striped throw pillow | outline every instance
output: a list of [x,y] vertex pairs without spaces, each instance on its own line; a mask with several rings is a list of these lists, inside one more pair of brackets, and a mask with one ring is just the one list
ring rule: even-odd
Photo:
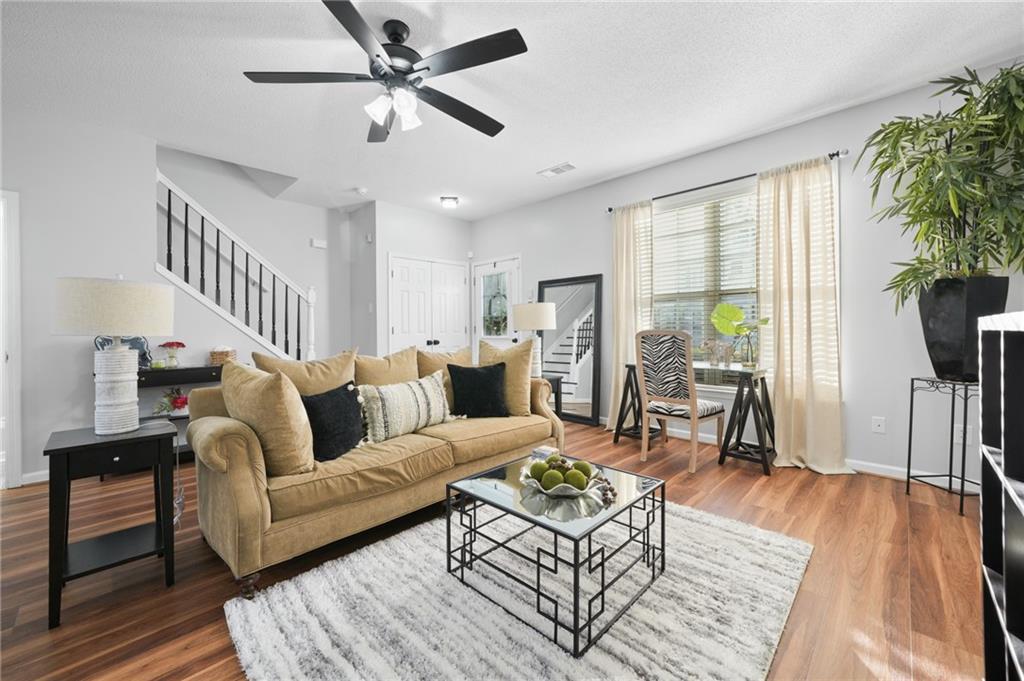
[[423,378],[398,384],[376,386],[367,384],[358,386],[363,402],[363,409],[367,436],[372,443],[380,442],[430,426],[451,420],[443,379],[443,371],[439,370]]

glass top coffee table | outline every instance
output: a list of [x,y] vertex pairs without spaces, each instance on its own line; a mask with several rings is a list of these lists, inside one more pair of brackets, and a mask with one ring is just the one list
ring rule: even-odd
[[524,467],[543,458],[527,457],[447,485],[446,508],[447,570],[458,579],[541,633],[551,631],[555,643],[579,658],[623,615],[665,569],[665,483],[661,480],[601,465],[595,466],[618,492],[611,504],[604,503],[596,490],[577,497],[554,499],[522,482]]

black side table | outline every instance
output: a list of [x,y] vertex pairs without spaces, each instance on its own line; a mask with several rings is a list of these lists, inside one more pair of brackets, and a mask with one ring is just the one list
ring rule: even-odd
[[[621,435],[640,440],[642,436],[642,404],[640,396],[640,389],[635,364],[625,363],[626,373],[617,421],[613,436],[613,443],[617,443]],[[649,426],[649,436],[652,440],[661,433],[660,427],[653,425],[656,419],[651,419]],[[624,427],[626,419],[632,417],[634,425],[628,428]]]
[[562,414],[563,401],[562,390],[562,380],[563,376],[560,374],[542,374],[542,377],[549,382],[551,386],[555,404],[554,409],[555,414],[561,418]]
[[[62,590],[67,581],[147,556],[163,555],[166,586],[174,584],[173,517],[173,476],[174,462],[173,439],[178,433],[173,423],[151,423],[131,433],[107,436],[94,435],[92,427],[51,433],[44,452],[49,459],[49,628],[59,626]],[[68,538],[71,481],[99,475],[134,472],[151,466],[154,474],[155,522],[133,527],[70,544]]]
[[[718,461],[721,466],[725,461],[726,457],[730,457],[761,464],[764,475],[771,475],[770,458],[776,454],[775,445],[774,418],[764,370],[748,371],[738,371],[738,385]],[[747,420],[751,416],[754,422],[756,442],[750,443],[743,441],[743,435]],[[735,441],[731,442],[735,434]]]
[[[980,482],[966,478],[966,463],[968,424],[968,409],[970,400],[978,395],[978,383],[949,380],[932,377],[913,377],[910,381],[910,405],[908,434],[906,494],[910,495],[910,484],[912,480],[924,483],[954,493],[953,481],[959,481],[959,514],[964,515],[964,496],[977,496],[979,492],[965,492],[965,481],[980,487]],[[925,392],[951,395],[948,472],[939,474],[927,474],[911,475],[911,464],[913,439],[914,399],[916,392]],[[954,439],[956,416],[956,409],[958,398],[962,403],[963,426],[961,434],[961,462],[959,475],[954,474]],[[946,478],[946,485],[930,482],[936,478]]]

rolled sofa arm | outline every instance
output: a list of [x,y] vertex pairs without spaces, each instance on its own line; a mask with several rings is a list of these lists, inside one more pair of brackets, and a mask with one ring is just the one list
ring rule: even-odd
[[265,465],[259,441],[251,428],[240,421],[222,416],[205,416],[189,423],[187,439],[196,456],[199,522],[201,531],[210,545],[226,562],[237,578],[257,571],[261,564],[261,536],[270,527],[271,515]]
[[551,408],[548,401],[552,393],[552,387],[546,379],[534,377],[531,381],[531,412],[548,418],[552,424],[552,434],[556,440],[559,450],[564,449],[564,427],[563,423]]

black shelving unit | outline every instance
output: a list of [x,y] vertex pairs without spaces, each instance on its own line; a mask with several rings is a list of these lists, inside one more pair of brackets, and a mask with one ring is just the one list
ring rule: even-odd
[[982,563],[985,678],[990,680],[1024,681],[1024,417],[1024,312],[985,317],[979,320],[980,346],[980,406],[982,451],[981,472],[980,528]]

